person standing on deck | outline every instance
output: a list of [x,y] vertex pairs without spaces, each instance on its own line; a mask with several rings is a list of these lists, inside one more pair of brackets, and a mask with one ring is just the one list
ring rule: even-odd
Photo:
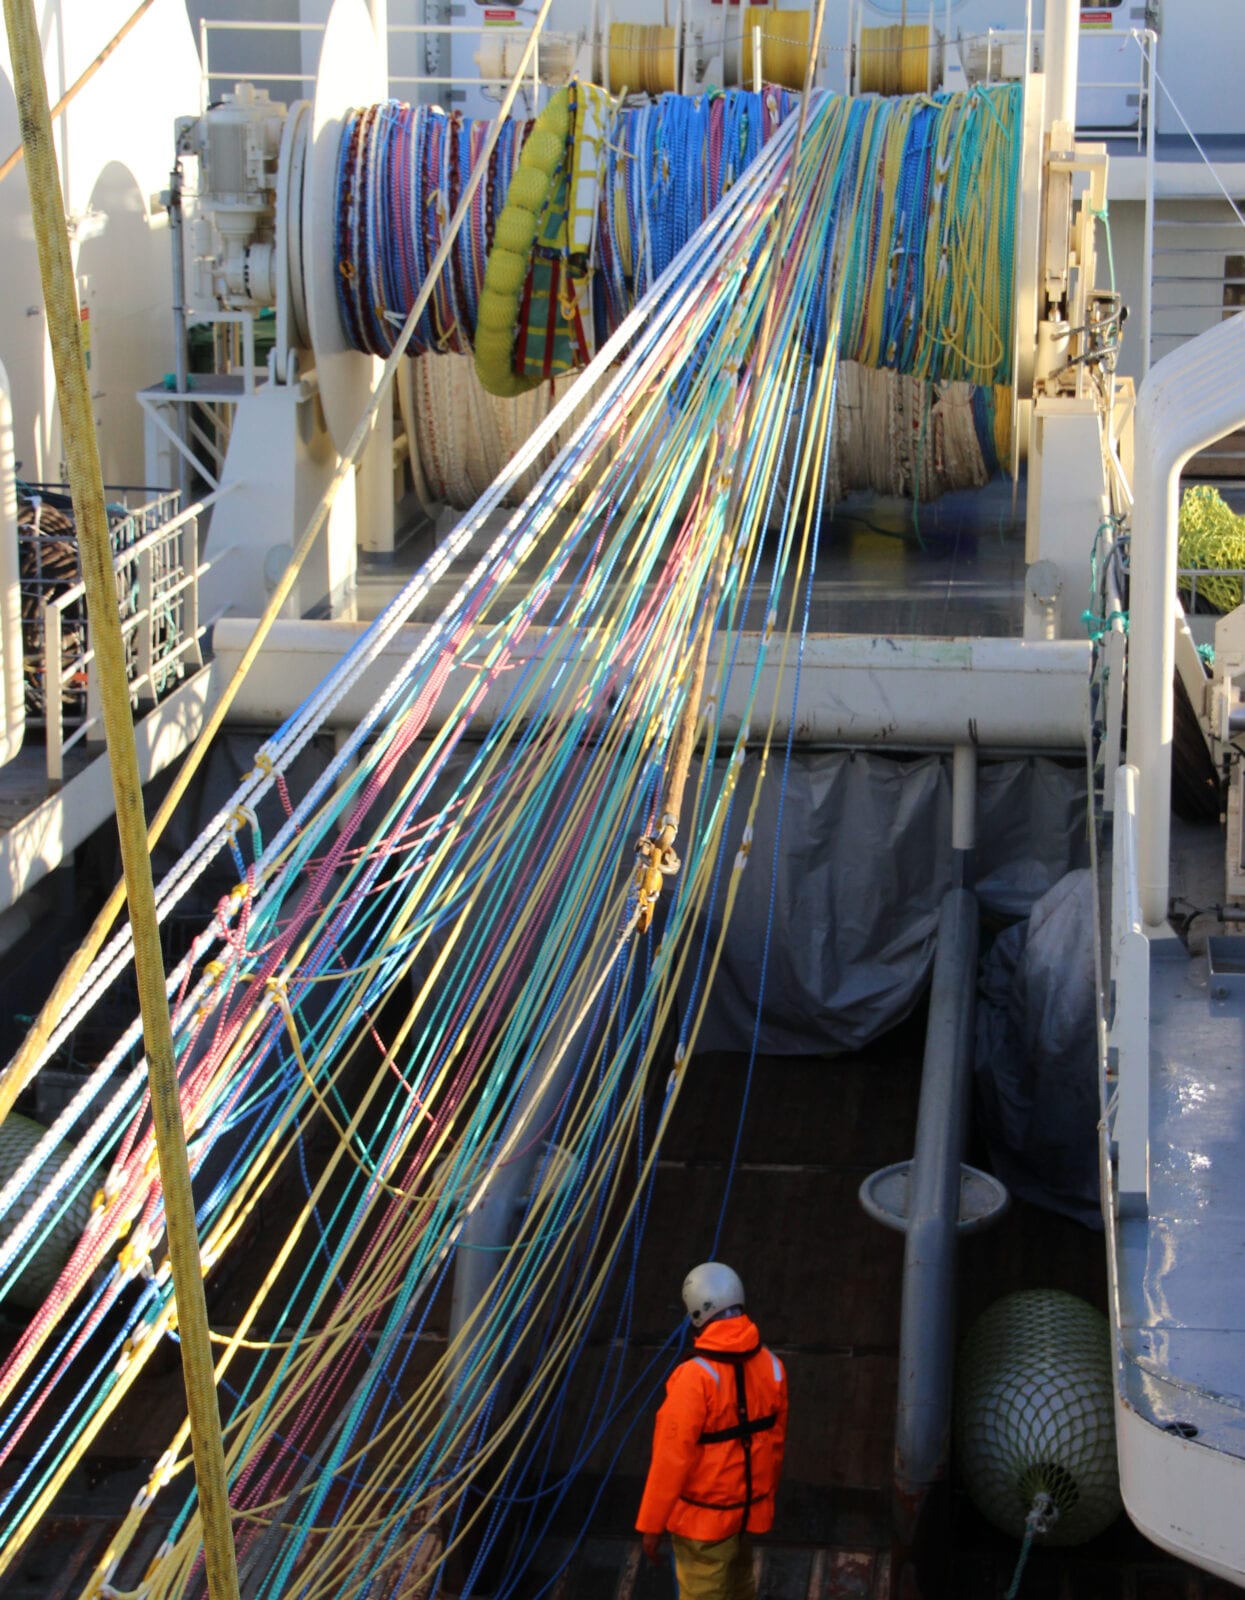
[[761,1344],[757,1327],[746,1314],[743,1285],[731,1267],[713,1261],[693,1268],[683,1283],[683,1299],[696,1334],[692,1355],[673,1370],[656,1419],[652,1458],[636,1524],[646,1556],[656,1564],[664,1532],[672,1534],[680,1600],[755,1600],[750,1534],[767,1532],[773,1524],[775,1496],[783,1462],[788,1406],[786,1375],[780,1360]]

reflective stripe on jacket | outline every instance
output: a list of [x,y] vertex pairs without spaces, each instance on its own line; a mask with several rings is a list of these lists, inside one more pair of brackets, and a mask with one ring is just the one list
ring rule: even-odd
[[787,1383],[781,1361],[760,1343],[756,1325],[745,1315],[712,1322],[695,1341],[693,1355],[676,1367],[667,1383],[665,1399],[657,1414],[651,1464],[636,1525],[641,1533],[671,1532],[694,1540],[717,1541],[742,1531],[762,1534],[772,1527],[774,1501],[783,1459],[787,1419]]

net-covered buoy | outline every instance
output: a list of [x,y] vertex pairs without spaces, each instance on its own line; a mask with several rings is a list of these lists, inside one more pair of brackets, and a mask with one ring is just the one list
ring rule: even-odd
[[[63,1205],[58,1201],[49,1215],[54,1218],[50,1229],[42,1225],[36,1231],[37,1246],[18,1278],[3,1296],[4,1305],[27,1311],[37,1310],[51,1290],[86,1227],[91,1215],[91,1185],[87,1184]],[[12,1111],[0,1123],[0,1188],[4,1187],[47,1132],[39,1123]],[[36,1173],[31,1181],[0,1218],[0,1245],[10,1237],[56,1172],[72,1154],[72,1147],[62,1142]]]
[[1121,1508],[1116,1450],[1109,1328],[1105,1318],[1085,1302],[1063,1291],[1036,1290],[1017,1293],[998,1301],[979,1318],[964,1340],[958,1363],[955,1427],[959,1467],[976,1507],[998,1528],[1021,1539],[1038,1496],[1048,1496],[1057,1514],[1044,1535],[1051,1544],[1077,1544],[1107,1529]]

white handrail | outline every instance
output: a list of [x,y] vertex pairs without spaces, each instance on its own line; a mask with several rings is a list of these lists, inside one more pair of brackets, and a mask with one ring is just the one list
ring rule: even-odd
[[[136,568],[140,598],[134,610],[122,618],[122,639],[134,641],[129,686],[132,700],[156,703],[167,684],[160,684],[161,675],[203,665],[201,643],[207,628],[200,623],[198,597],[199,581],[212,563],[200,562],[198,518],[228,491],[205,497],[114,554],[114,569],[119,575]],[[67,664],[62,661],[65,613],[84,599],[84,585],[78,581],[42,603],[46,712],[46,763],[49,786],[58,787],[64,780],[64,755],[93,733],[100,723],[93,680],[94,651],[88,644]],[[85,675],[87,682],[87,713],[71,734],[65,731],[62,707],[62,692]],[[161,551],[176,549],[171,571],[162,575],[156,570]],[[164,624],[164,636],[157,638],[156,628]]]
[[1130,632],[1128,760],[1138,769],[1138,872],[1144,925],[1155,929],[1166,923],[1169,891],[1170,815],[1179,476],[1190,456],[1245,423],[1245,318],[1237,314],[1160,360],[1142,381],[1135,416],[1136,479],[1130,551]]
[[1112,986],[1109,1040],[1109,1067],[1117,1078],[1111,1131],[1116,1153],[1117,1208],[1120,1215],[1145,1214],[1148,1207],[1150,1000],[1150,943],[1144,930],[1137,862],[1137,769],[1126,764],[1116,770],[1112,862],[1111,953],[1110,973]]
[[11,398],[5,367],[0,362],[0,765],[16,756],[22,745],[25,731],[25,697],[17,535],[17,510]]

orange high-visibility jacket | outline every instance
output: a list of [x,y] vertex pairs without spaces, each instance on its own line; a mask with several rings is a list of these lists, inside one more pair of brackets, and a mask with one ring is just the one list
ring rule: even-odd
[[757,1327],[745,1314],[710,1323],[695,1341],[693,1356],[674,1369],[656,1419],[652,1459],[636,1525],[641,1534],[669,1532],[695,1540],[717,1541],[742,1531],[762,1534],[772,1528],[775,1495],[783,1461],[788,1407],[786,1375],[780,1361],[760,1343]]

